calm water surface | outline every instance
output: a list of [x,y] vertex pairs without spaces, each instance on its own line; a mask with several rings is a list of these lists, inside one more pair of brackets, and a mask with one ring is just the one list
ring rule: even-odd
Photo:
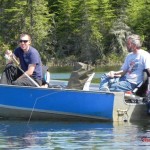
[[[53,80],[60,79],[69,79],[71,74],[72,73],[51,73],[50,76],[51,74],[51,79],[55,79]],[[100,80],[100,78],[103,73],[104,72],[96,72],[94,76],[94,78],[99,78]]]
[[91,123],[93,122],[38,122],[32,121],[28,124],[24,121],[0,121],[0,150],[12,150],[10,149],[17,150],[74,150],[98,150],[102,149],[127,150],[133,149],[138,150],[136,149],[142,150],[146,150],[150,148],[150,125],[148,122],[144,123],[130,123],[126,122],[126,123],[97,122]]

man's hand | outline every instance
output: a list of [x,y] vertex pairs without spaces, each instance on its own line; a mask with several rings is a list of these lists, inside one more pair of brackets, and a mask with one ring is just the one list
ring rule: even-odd
[[107,76],[111,77],[109,78],[114,78],[115,72],[113,71],[111,71],[107,73]]
[[12,55],[12,51],[10,50],[6,50],[5,55],[4,57],[9,60],[10,58],[11,60]]
[[11,50],[6,50],[5,55],[4,56],[6,60],[6,64],[12,62],[12,58],[13,54]]
[[121,77],[121,74],[118,73],[118,74],[114,71],[109,71],[111,72],[107,73],[107,77],[108,76],[111,78],[117,77]]

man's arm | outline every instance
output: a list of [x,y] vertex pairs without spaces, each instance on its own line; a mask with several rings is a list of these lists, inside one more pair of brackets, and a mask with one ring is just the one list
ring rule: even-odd
[[107,74],[108,76],[112,78],[116,77],[120,77],[126,74],[127,71],[119,70],[121,71],[111,71],[108,73]]
[[28,70],[23,73],[26,73],[24,74],[19,77],[19,79],[25,76],[25,74],[26,74],[29,76],[33,76],[32,75],[35,69],[36,65],[37,64],[29,64],[28,69]]

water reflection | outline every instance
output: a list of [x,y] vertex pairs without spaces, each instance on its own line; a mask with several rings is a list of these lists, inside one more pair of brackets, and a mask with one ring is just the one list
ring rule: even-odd
[[0,121],[0,149],[29,149],[33,150],[34,149],[39,150],[37,149],[48,150],[54,149],[59,150],[59,149],[72,150],[76,150],[85,149],[89,150],[106,149],[136,149],[140,148],[147,149],[150,145],[148,141],[142,141],[142,137],[150,138],[149,131],[149,127],[144,124],[122,123],[124,124],[112,123],[102,123],[72,122],[31,122],[27,126],[27,122],[21,121]]

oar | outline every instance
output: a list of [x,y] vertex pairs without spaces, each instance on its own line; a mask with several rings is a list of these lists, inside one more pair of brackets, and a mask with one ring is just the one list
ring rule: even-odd
[[36,81],[35,81],[26,73],[19,67],[19,63],[14,56],[13,54],[12,59],[16,65],[22,72],[32,83],[38,87],[40,87]]

